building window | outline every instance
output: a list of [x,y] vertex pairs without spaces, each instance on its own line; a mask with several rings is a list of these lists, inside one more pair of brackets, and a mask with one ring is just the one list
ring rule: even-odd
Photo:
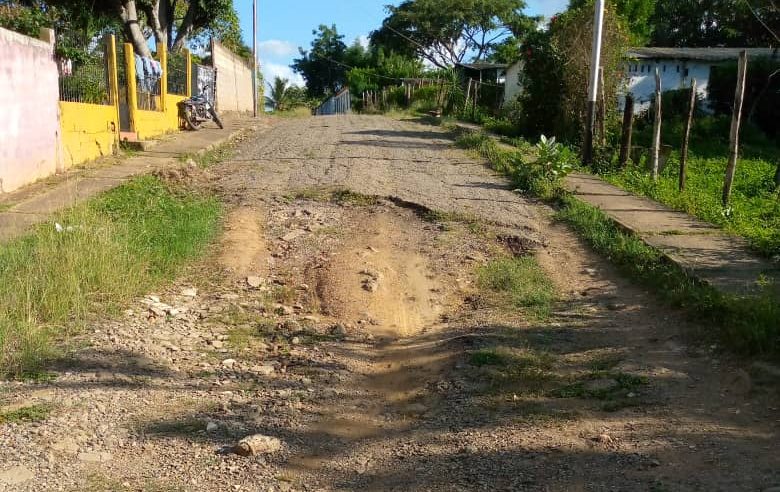
[[644,73],[645,69],[645,65],[643,63],[641,66],[641,73]]
[[683,77],[689,77],[689,69],[687,68],[686,67],[683,71]]
[[663,72],[665,73],[667,69],[667,66],[665,65],[663,65]]
[[678,64],[676,68],[677,73],[680,73],[680,67]]

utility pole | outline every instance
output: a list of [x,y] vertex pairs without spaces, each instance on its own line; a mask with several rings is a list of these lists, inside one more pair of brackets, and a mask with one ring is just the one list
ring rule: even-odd
[[593,159],[593,145],[597,103],[599,91],[599,71],[601,59],[602,36],[604,19],[604,0],[596,0],[595,7],[594,30],[590,75],[589,95],[587,105],[587,125],[585,135],[585,141],[583,151],[583,164],[590,165]]
[[252,79],[253,91],[253,114],[256,119],[258,116],[258,65],[257,40],[257,0],[253,0],[253,75]]

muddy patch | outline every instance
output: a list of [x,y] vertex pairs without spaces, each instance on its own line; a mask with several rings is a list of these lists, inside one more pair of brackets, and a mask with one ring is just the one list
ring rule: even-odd
[[398,338],[411,336],[419,333],[437,321],[442,308],[440,283],[429,267],[429,260],[420,253],[419,238],[403,224],[397,215],[385,211],[374,213],[362,219],[356,228],[357,233],[348,240],[344,250],[337,253],[328,267],[318,277],[318,289],[323,310],[341,319],[352,320],[365,326],[367,330],[377,336]]
[[264,216],[260,209],[252,207],[240,207],[231,212],[228,216],[226,221],[225,230],[220,249],[219,264],[227,271],[236,277],[245,277],[251,275],[264,275],[269,269],[268,262],[269,256],[261,222]]

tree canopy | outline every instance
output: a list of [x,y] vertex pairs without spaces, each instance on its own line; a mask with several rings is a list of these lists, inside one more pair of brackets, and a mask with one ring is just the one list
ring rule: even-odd
[[512,33],[519,37],[535,23],[522,13],[526,3],[522,0],[406,0],[398,6],[386,6],[389,16],[385,19],[381,28],[371,34],[371,44],[402,55],[419,57],[440,68],[445,68],[464,61],[473,52],[475,60],[484,60],[494,47]]
[[330,26],[320,25],[317,30],[311,31],[315,37],[311,44],[310,50],[299,49],[301,57],[293,61],[292,68],[303,77],[310,95],[315,97],[319,97],[329,93],[334,93],[341,89],[346,83],[346,74],[350,67],[346,62],[346,56],[349,49],[343,41],[344,36],[339,34],[335,25]]
[[153,37],[157,45],[163,45],[176,52],[191,43],[204,44],[206,37],[213,36],[241,55],[246,57],[249,52],[242,42],[239,22],[232,0],[107,0],[99,2],[91,0],[0,0],[0,24],[26,34],[35,36],[41,27],[53,27],[57,31],[59,48],[78,50],[87,47],[95,36],[104,31],[122,32],[125,39],[133,45],[136,52],[145,56],[151,56],[148,40]]

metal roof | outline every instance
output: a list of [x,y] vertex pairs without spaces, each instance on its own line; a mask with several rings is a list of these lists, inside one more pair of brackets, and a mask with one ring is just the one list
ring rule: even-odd
[[653,47],[646,47],[642,48],[630,48],[627,53],[628,58],[647,59],[671,59],[688,60],[721,61],[735,60],[743,50],[747,50],[749,58],[768,57],[780,57],[780,52],[775,48],[675,48]]
[[486,63],[479,62],[475,63],[460,63],[455,66],[457,66],[479,71],[483,70],[500,69],[506,69],[509,65],[505,64],[491,63]]

